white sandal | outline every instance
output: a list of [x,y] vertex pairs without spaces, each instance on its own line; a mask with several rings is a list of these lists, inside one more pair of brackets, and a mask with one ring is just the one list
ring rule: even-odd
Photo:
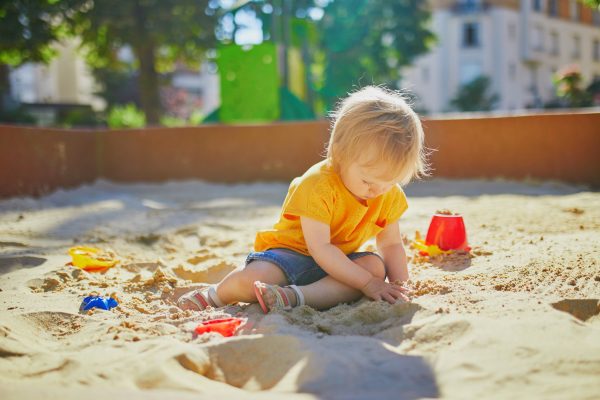
[[197,311],[201,311],[209,307],[222,307],[227,306],[219,298],[216,292],[215,286],[211,286],[204,288],[193,290],[183,295],[179,298],[177,302],[179,307],[183,309],[182,305],[186,305],[186,302],[194,305]]
[[[256,297],[264,313],[268,313],[270,310],[276,308],[286,310],[291,310],[293,307],[289,298],[283,288],[277,285],[271,285],[263,283],[259,281],[254,281],[254,289]],[[293,290],[296,295],[296,304],[294,307],[305,305],[305,299],[301,290],[295,285],[289,285],[284,288],[289,288]],[[275,304],[270,307],[266,304],[263,297],[266,291],[270,291],[275,297]]]

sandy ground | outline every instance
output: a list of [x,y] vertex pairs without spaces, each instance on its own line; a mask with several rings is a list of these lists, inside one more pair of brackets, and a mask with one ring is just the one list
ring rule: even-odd
[[[444,207],[464,215],[473,254],[430,260],[419,258],[413,250],[409,266],[415,295],[411,302],[391,305],[366,300],[320,312],[307,307],[263,315],[257,305],[242,305],[196,313],[175,311],[173,300],[189,287],[215,282],[243,263],[257,230],[274,224],[287,184],[218,185],[199,182],[182,182],[159,185],[121,185],[104,182],[39,198],[0,200],[0,395],[2,399],[40,398],[49,399],[112,398],[147,399],[281,398],[300,399],[534,398],[555,399],[598,399],[600,387],[600,193],[553,183],[519,183],[500,181],[432,181],[408,186],[410,208],[401,221],[402,232],[411,240],[417,230],[425,234],[432,213]],[[68,247],[85,244],[115,251],[121,263],[104,273],[88,273],[69,266]],[[215,333],[196,336],[191,332],[201,321],[229,315],[248,317],[248,323],[238,336],[226,339]],[[79,312],[82,299],[89,294],[114,295],[121,304],[110,311]]]

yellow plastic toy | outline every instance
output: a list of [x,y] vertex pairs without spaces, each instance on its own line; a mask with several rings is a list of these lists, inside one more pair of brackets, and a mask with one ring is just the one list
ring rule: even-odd
[[69,249],[68,253],[72,258],[71,265],[89,272],[99,272],[115,266],[118,262],[114,254],[94,247],[78,246]]
[[454,251],[450,250],[446,250],[448,251],[443,250],[438,246],[434,244],[430,245],[426,244],[426,242],[422,239],[419,231],[416,231],[415,235],[415,239],[412,243],[412,246],[417,249],[422,256],[435,257],[444,254],[450,254]]

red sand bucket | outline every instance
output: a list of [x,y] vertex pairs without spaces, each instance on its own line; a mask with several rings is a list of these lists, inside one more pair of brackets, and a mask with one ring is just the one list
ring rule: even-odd
[[436,245],[443,250],[462,250],[469,251],[465,226],[462,216],[456,215],[435,214],[431,220],[426,239],[426,245]]
[[234,335],[237,329],[245,320],[241,318],[235,318],[231,317],[233,318],[228,318],[212,320],[203,322],[195,328],[195,331],[198,335],[210,332],[216,332],[220,334],[225,337],[229,337]]

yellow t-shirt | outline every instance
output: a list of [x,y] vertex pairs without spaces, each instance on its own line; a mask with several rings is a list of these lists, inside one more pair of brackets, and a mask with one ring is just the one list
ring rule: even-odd
[[342,183],[341,179],[326,159],[314,165],[300,177],[295,178],[291,183],[278,221],[272,230],[261,231],[257,233],[254,247],[256,251],[264,251],[271,248],[287,248],[309,256],[301,227],[300,216],[308,217],[330,225],[330,242],[347,254],[356,252],[360,246],[383,230],[387,224],[396,222],[409,206],[404,193],[398,185],[393,186],[389,191],[373,199],[368,200],[366,205],[357,200]]

